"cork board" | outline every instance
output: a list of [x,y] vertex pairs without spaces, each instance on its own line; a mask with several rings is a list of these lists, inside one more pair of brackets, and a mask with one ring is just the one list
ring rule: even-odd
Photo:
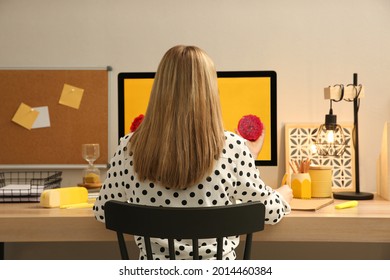
[[[100,143],[100,157],[95,163],[106,164],[108,160],[107,152],[108,148],[108,69],[100,70],[0,70],[0,135],[1,139],[0,152],[0,164],[15,164],[19,165],[42,164],[86,164],[81,155],[81,144],[86,143]],[[48,107],[50,126],[28,129],[12,121],[13,117],[21,103],[25,103],[30,107]],[[60,104],[59,101],[65,84],[71,85],[84,90],[78,109]]]

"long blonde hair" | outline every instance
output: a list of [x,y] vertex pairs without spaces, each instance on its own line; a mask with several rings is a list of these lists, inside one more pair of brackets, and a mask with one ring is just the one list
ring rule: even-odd
[[135,132],[130,141],[129,151],[133,154],[134,168],[140,180],[148,179],[169,188],[182,188],[190,187],[212,171],[214,162],[219,156],[223,148],[225,139],[220,106],[216,71],[213,62],[205,52],[194,46],[175,46],[167,51],[163,57],[157,70],[144,120]]

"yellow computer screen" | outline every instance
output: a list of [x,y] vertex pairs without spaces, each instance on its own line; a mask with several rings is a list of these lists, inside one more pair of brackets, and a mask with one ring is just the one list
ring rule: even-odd
[[[218,82],[222,111],[224,125],[225,129],[230,131],[235,132],[237,128],[239,120],[246,115],[255,115],[259,117],[265,128],[266,133],[263,147],[261,152],[256,160],[256,165],[277,165],[276,102],[276,72],[272,71],[245,71],[241,72],[217,72],[218,76]],[[120,73],[118,76],[118,126],[119,138],[130,132],[130,126],[135,118],[146,111],[155,73],[148,72],[142,73]]]

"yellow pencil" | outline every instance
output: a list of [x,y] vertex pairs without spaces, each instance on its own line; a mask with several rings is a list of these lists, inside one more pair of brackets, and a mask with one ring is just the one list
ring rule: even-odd
[[68,209],[85,208],[92,208],[94,204],[90,203],[76,203],[78,204],[73,204],[63,205],[59,208],[63,209]]

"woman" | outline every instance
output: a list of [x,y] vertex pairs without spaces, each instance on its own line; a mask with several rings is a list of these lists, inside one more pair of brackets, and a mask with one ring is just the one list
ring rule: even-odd
[[[157,70],[147,110],[144,119],[135,132],[124,137],[111,160],[107,176],[93,209],[98,221],[104,222],[104,202],[113,199],[138,204],[159,206],[182,207],[217,206],[257,200],[263,202],[266,207],[266,224],[277,224],[290,210],[289,203],[292,197],[292,191],[287,185],[275,190],[264,184],[255,165],[253,156],[257,157],[262,145],[264,134],[255,142],[248,142],[238,135],[223,129],[215,66],[205,52],[195,46],[174,46],[164,55]],[[215,240],[204,240],[199,248],[200,256],[204,259],[215,259]],[[191,242],[182,239],[176,243],[177,259],[191,259]],[[167,240],[154,239],[152,243],[155,259],[167,259]],[[235,259],[235,249],[240,241],[238,236],[225,239],[224,259]],[[136,242],[140,250],[140,259],[144,259],[146,255],[142,237],[136,237]]]

